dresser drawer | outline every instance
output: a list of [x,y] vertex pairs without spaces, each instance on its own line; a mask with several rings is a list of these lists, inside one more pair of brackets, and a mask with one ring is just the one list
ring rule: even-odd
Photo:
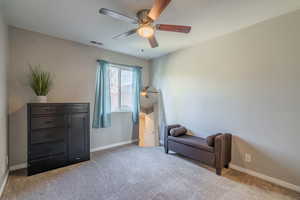
[[42,157],[51,156],[57,154],[67,153],[66,152],[66,145],[64,141],[60,141],[62,142],[53,142],[38,144],[31,145],[30,150],[30,158],[33,159],[37,159]]
[[66,128],[53,128],[51,129],[40,129],[33,131],[32,132],[30,136],[31,138],[31,144],[36,144],[50,142],[60,141],[65,139],[66,135]]
[[89,105],[87,104],[74,104],[72,105],[68,105],[66,110],[69,112],[74,113],[85,113],[89,112]]
[[55,114],[64,113],[65,111],[65,106],[63,105],[35,105],[37,106],[32,106],[31,111],[31,112],[33,115],[48,114]]
[[46,158],[37,160],[34,160],[29,163],[28,171],[28,175],[31,175],[42,172],[52,169],[58,168],[66,165],[67,163],[67,158],[65,154],[61,154],[61,155],[50,156]]
[[61,128],[65,127],[65,117],[63,116],[55,116],[51,117],[46,117],[32,118],[31,123],[31,129],[34,130],[38,129],[53,128]]

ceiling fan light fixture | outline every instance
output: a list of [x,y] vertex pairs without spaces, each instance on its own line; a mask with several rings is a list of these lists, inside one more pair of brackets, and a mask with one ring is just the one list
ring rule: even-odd
[[147,39],[151,47],[152,48],[156,48],[160,45],[156,39],[155,34],[156,30],[159,31],[163,31],[183,33],[189,33],[191,30],[191,26],[174,25],[168,24],[155,24],[156,20],[160,17],[162,13],[167,7],[172,0],[153,0],[154,3],[151,9],[144,9],[140,10],[136,13],[136,17],[130,17],[116,11],[105,8],[100,8],[99,13],[113,18],[127,22],[133,24],[137,24],[138,27],[121,34],[114,36],[113,39],[117,39],[130,36],[137,33],[141,37]]
[[140,36],[145,38],[149,38],[153,36],[155,31],[154,32],[154,28],[150,25],[142,25],[138,28],[137,32]]

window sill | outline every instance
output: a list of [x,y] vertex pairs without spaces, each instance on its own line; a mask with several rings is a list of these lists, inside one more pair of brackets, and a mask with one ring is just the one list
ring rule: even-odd
[[111,113],[132,113],[132,111],[114,111]]

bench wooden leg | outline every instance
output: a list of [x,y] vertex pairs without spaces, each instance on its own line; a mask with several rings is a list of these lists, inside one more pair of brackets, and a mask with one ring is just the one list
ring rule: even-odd
[[163,148],[165,149],[165,153],[168,154],[168,150],[169,151],[167,147]]
[[216,174],[220,176],[222,175],[222,169],[220,168],[216,168]]

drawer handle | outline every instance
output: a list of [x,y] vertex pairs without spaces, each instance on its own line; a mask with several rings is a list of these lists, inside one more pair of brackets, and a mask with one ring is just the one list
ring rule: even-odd
[[78,157],[74,159],[79,160],[82,158]]
[[53,121],[46,121],[45,124],[49,124],[54,122]]

